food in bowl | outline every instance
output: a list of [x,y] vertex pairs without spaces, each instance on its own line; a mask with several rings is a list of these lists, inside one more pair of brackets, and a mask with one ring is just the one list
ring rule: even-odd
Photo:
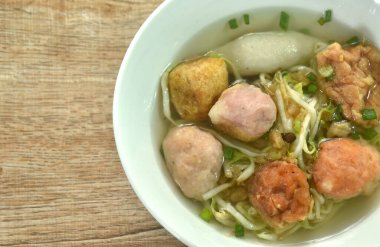
[[[163,152],[169,172],[186,197],[203,202],[204,206],[201,216],[206,222],[212,218],[224,225],[232,227],[236,236],[244,236],[245,229],[253,232],[257,237],[269,240],[283,239],[302,228],[312,229],[327,221],[350,198],[363,194],[369,195],[376,187],[380,178],[379,137],[380,95],[377,85],[380,81],[380,51],[368,41],[355,37],[345,42],[332,42],[298,32],[282,30],[246,34],[199,57],[191,58],[169,67],[162,76],[163,108],[164,114],[171,124],[170,129],[163,141]],[[331,21],[331,11],[326,11],[325,18],[321,22]],[[288,29],[283,17],[280,23],[281,28]]]

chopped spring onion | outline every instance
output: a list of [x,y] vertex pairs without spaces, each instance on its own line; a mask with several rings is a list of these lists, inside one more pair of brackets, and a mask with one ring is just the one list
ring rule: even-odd
[[314,83],[317,81],[317,77],[316,76],[313,72],[309,72],[306,76],[308,78],[309,82]]
[[325,17],[324,15],[325,19],[325,22],[330,22],[332,19],[332,10],[330,9],[325,11]]
[[308,94],[315,94],[317,92],[318,88],[317,84],[315,83],[309,83],[304,89],[305,93]]
[[372,120],[377,118],[377,115],[375,110],[370,108],[366,108],[368,109],[362,109],[361,112],[363,121],[364,120]]
[[245,230],[243,226],[241,224],[237,223],[235,226],[235,236],[238,237],[243,237],[245,232]]
[[341,106],[342,105],[338,105],[335,110],[333,114],[332,115],[332,121],[338,122],[339,121],[343,120],[343,112]]
[[210,221],[213,217],[213,215],[211,211],[207,208],[204,208],[201,212],[199,216],[205,221],[207,222],[211,222]]
[[286,12],[282,11],[281,11],[280,17],[280,21],[279,25],[282,30],[286,31],[288,29],[289,21],[289,17],[290,17]]
[[361,136],[366,140],[370,140],[377,136],[378,134],[375,129],[371,128],[366,128],[368,129],[364,129],[361,133]]
[[224,147],[223,150],[224,158],[228,160],[232,160],[234,156],[234,149],[230,147]]
[[335,75],[335,70],[331,75],[325,78],[327,80],[325,81],[330,81],[334,80],[336,73]]
[[344,45],[347,46],[355,46],[359,44],[360,42],[359,38],[356,36],[351,37],[349,40],[346,41]]
[[360,138],[359,132],[358,134],[356,131],[355,131],[353,132],[348,136],[351,138],[355,140],[361,139]]
[[331,22],[332,18],[332,10],[328,9],[330,10],[326,10],[324,13],[324,16],[323,16],[318,19],[318,23],[321,25],[324,25],[326,23]]
[[243,17],[244,22],[247,26],[250,22],[250,19],[248,14],[244,14]]
[[238,23],[236,18],[232,18],[234,19],[230,19],[228,22],[229,26],[231,29],[235,29],[238,28]]
[[324,66],[319,68],[318,70],[319,74],[325,78],[332,76],[334,73],[334,69],[332,65],[328,64]]
[[353,125],[355,126],[352,126],[350,135],[348,136],[351,138],[355,140],[356,140],[360,139],[360,135],[358,131],[357,126]]

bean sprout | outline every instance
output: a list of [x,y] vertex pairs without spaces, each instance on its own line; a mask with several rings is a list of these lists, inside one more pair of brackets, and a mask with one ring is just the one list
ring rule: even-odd
[[[300,135],[297,138],[294,147],[293,152],[295,156],[298,156],[302,150],[304,144],[306,140],[306,137],[308,133],[309,128],[308,127],[311,121],[311,117],[312,118],[310,113],[308,113],[304,119],[304,120],[302,124]],[[314,100],[310,103],[310,107],[314,107],[316,103],[315,99],[312,99]]]
[[228,188],[232,186],[234,184],[230,183],[227,183],[220,185],[210,190],[202,195],[202,199],[206,201],[207,200],[211,198]]
[[226,202],[219,197],[215,197],[215,199],[217,203],[220,207],[228,212],[242,225],[246,228],[250,230],[254,230],[255,227],[254,224],[249,221],[233,207],[230,203]]
[[275,92],[276,97],[277,105],[279,109],[279,112],[281,120],[284,130],[288,132],[292,131],[292,120],[288,118],[287,118],[283,100],[281,92],[278,88]]
[[201,129],[206,131],[212,134],[221,142],[225,145],[234,148],[247,155],[252,157],[265,156],[266,154],[266,150],[260,151],[252,150],[252,148],[250,148],[243,144],[237,144],[233,141],[230,141],[226,138],[222,136],[222,135],[211,129],[203,127],[200,127]]
[[285,85],[292,100],[304,108],[310,115],[311,120],[311,124],[314,125],[316,121],[317,115],[316,111],[314,107],[316,104],[316,100],[317,99],[313,98],[310,103],[308,103],[302,99],[300,95],[293,89],[290,86],[286,85]]
[[251,163],[240,175],[237,179],[236,181],[239,183],[243,182],[244,181],[250,177],[254,172],[255,168],[255,166],[254,162],[252,158],[250,158],[250,163]]

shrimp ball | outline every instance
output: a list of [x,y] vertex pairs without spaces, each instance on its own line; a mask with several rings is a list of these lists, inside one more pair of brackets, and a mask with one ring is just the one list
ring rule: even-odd
[[163,140],[163,150],[166,161],[166,164],[170,173],[174,180],[186,196],[198,200],[202,200],[202,194],[215,187],[220,176],[221,168],[223,161],[223,152],[221,143],[212,135],[209,133],[201,130],[197,127],[193,126],[186,126],[182,127],[176,127],[171,129]]
[[273,227],[277,228],[281,228],[293,223],[304,220],[308,215],[311,198],[309,191],[309,185],[305,175],[294,163],[290,163],[290,161],[275,161],[260,167],[248,181],[247,186],[250,201],[253,206],[267,223]]
[[171,100],[180,116],[184,119],[195,121],[207,120],[209,111],[220,95],[228,86],[228,73],[226,64],[223,59],[219,58],[204,57],[193,61],[183,63],[174,68],[169,74],[168,81]]
[[373,191],[380,178],[380,159],[379,152],[373,148],[363,143],[346,138],[340,138],[327,141],[320,144],[319,149],[319,154],[313,166],[313,177],[317,191],[329,198],[338,199],[346,199],[351,198],[363,193],[368,194]]
[[272,99],[269,95],[264,93],[257,87],[245,83],[241,83],[225,90],[210,111],[209,114],[211,121],[217,129],[233,137],[242,141],[252,141],[258,138],[268,131],[272,126],[276,119],[276,106]]

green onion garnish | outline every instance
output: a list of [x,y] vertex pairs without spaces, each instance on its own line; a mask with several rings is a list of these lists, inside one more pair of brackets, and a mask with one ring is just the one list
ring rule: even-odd
[[210,221],[213,217],[213,215],[211,211],[207,208],[204,208],[200,214],[199,216],[205,221],[207,222],[211,222]]
[[318,71],[318,72],[321,76],[325,77],[325,78],[330,76],[334,73],[334,69],[331,64],[328,64],[324,66],[319,68]]
[[349,136],[351,136],[349,137],[355,140],[361,139],[360,138],[360,136],[358,132],[354,131],[352,132],[351,132]]
[[366,108],[368,109],[362,109],[361,112],[363,121],[364,120],[372,120],[377,118],[377,115],[375,110],[370,108]]
[[332,10],[328,9],[330,10],[326,10],[324,13],[324,16],[323,16],[318,19],[318,23],[321,25],[324,25],[326,23],[331,22],[332,18]]
[[289,21],[289,16],[286,12],[282,11],[281,12],[280,18],[280,22],[279,24],[280,28],[286,31],[288,29]]
[[343,109],[342,111],[341,105],[338,105],[335,110],[333,114],[332,115],[332,121],[337,122],[338,122],[343,120]]
[[359,38],[356,36],[354,36],[345,42],[345,46],[355,46],[359,44],[360,42]]
[[235,29],[238,28],[238,23],[236,18],[232,18],[234,19],[230,19],[229,22],[228,20],[229,26],[231,29]]
[[326,77],[325,76],[326,81],[332,81],[335,77],[336,73],[335,75],[335,70],[332,74]]
[[318,88],[317,84],[315,83],[311,83],[307,85],[305,91],[307,94],[313,94],[317,92]]
[[232,160],[234,156],[234,149],[230,147],[224,147],[223,150],[224,158],[228,160]]
[[312,72],[309,72],[306,76],[310,82],[315,83],[317,79],[316,75]]
[[330,81],[334,79],[336,74],[335,75],[335,71],[332,65],[328,64],[318,69],[318,73],[326,79],[326,81]]
[[236,224],[235,227],[235,236],[238,237],[243,237],[245,233],[245,231],[244,227],[240,224]]
[[368,129],[364,129],[361,133],[361,136],[366,140],[370,140],[377,136],[378,133],[377,133],[375,129],[371,128],[366,128]]
[[325,23],[330,22],[331,22],[332,18],[332,10],[330,9],[328,10],[326,10],[325,13],[324,20],[325,18]]
[[244,14],[243,17],[244,22],[247,26],[250,22],[250,19],[248,14]]

